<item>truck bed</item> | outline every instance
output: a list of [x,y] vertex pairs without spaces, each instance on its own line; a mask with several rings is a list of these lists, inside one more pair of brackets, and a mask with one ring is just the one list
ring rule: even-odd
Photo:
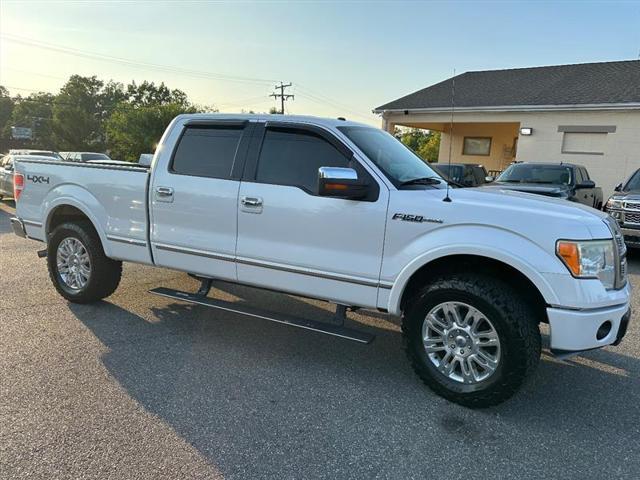
[[97,164],[43,161],[37,160],[21,160],[16,163],[15,173],[24,174],[24,189],[17,205],[19,216],[24,220],[26,232],[29,237],[44,241],[47,223],[55,219],[56,209],[63,205],[71,205],[81,211],[97,225],[106,254],[111,258],[146,263],[152,263],[147,241],[148,227],[147,192],[149,169],[135,165]]

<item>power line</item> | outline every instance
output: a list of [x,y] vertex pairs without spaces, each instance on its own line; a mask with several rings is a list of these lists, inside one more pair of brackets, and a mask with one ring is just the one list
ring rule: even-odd
[[283,114],[285,113],[285,109],[284,105],[287,100],[295,98],[293,94],[284,94],[285,88],[292,87],[292,83],[284,84],[280,81],[280,85],[276,85],[274,88],[280,90],[280,93],[272,93],[269,97],[280,98],[281,104],[281,108],[280,113]]
[[10,34],[0,34],[0,37],[10,42],[29,46],[75,56],[108,62],[122,64],[139,68],[154,69],[199,78],[205,78],[232,82],[262,84],[270,84],[275,80],[259,78],[236,76],[212,72],[189,69],[167,65],[144,62],[137,60],[119,57],[83,50],[68,47],[34,40],[28,38]]
[[[102,54],[97,52],[82,50],[32,39],[16,35],[3,33],[0,37],[10,42],[84,58],[113,63],[121,64],[137,68],[158,70],[176,74],[198,78],[212,79],[231,82],[259,84],[260,85],[271,84],[274,80],[265,78],[236,76],[212,72],[188,69],[167,65],[158,64]],[[297,83],[295,88],[299,95],[320,105],[330,105],[339,110],[347,112],[362,119],[371,120],[371,118],[364,115],[355,108],[339,102],[303,86]],[[291,83],[284,85],[282,83],[274,88],[280,89],[280,94],[270,94],[275,98],[281,98],[281,112],[284,112],[284,102],[289,98],[293,99],[294,95],[289,94],[284,98],[280,96],[284,95],[284,88],[291,87]],[[230,103],[223,103],[223,105],[233,105]]]

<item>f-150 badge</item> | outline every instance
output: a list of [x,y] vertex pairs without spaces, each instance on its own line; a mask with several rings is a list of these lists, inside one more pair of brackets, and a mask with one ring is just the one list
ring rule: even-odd
[[392,218],[394,220],[400,220],[410,222],[421,223],[425,222],[432,223],[442,224],[444,220],[440,219],[426,218],[424,216],[418,215],[399,213],[395,213]]

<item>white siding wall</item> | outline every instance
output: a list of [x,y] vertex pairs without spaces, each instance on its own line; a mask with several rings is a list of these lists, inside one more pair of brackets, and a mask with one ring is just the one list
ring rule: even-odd
[[[605,199],[612,193],[615,186],[640,167],[640,111],[629,111],[625,112],[590,112],[532,113],[522,114],[522,127],[533,127],[533,136],[520,136],[517,157],[521,161],[562,161],[581,164],[585,166],[596,183],[603,188]],[[558,131],[559,125],[584,126],[616,126],[616,133],[607,133],[592,150],[602,150],[603,155],[562,153],[564,134]]]
[[[640,167],[640,110],[628,110],[624,111],[600,111],[586,112],[582,111],[544,112],[520,112],[454,113],[454,123],[490,123],[519,122],[520,126],[533,128],[533,134],[529,136],[519,136],[517,156],[516,160],[535,162],[564,162],[581,164],[587,167],[591,176],[603,190],[605,201],[616,185],[625,179],[634,171]],[[602,155],[562,153],[564,135],[557,130],[560,125],[571,126],[616,126],[616,133],[607,133],[602,140],[598,140],[597,147],[602,149]],[[431,125],[439,125],[446,131],[450,117],[450,112],[424,114],[392,114],[387,116],[386,121],[391,129],[394,124],[427,128]],[[449,145],[445,139],[442,145]]]

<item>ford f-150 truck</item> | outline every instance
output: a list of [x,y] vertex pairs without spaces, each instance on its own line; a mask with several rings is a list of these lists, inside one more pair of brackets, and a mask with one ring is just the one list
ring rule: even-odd
[[[418,376],[438,394],[469,407],[496,405],[513,395],[538,364],[541,351],[540,323],[549,323],[551,352],[563,356],[621,342],[630,318],[630,289],[626,273],[626,249],[618,225],[606,214],[578,204],[520,192],[452,188],[424,162],[385,131],[348,121],[289,116],[199,114],[177,116],[164,132],[150,166],[69,163],[19,159],[14,178],[17,213],[12,222],[16,234],[47,243],[39,255],[46,256],[51,279],[58,292],[70,302],[93,302],[113,294],[120,280],[123,260],[179,270],[200,278],[203,283],[196,294],[159,287],[151,293],[366,343],[373,339],[372,333],[344,326],[345,311],[365,307],[401,317],[406,352]],[[336,322],[317,322],[208,297],[212,280],[234,282],[328,301],[336,304]]]

